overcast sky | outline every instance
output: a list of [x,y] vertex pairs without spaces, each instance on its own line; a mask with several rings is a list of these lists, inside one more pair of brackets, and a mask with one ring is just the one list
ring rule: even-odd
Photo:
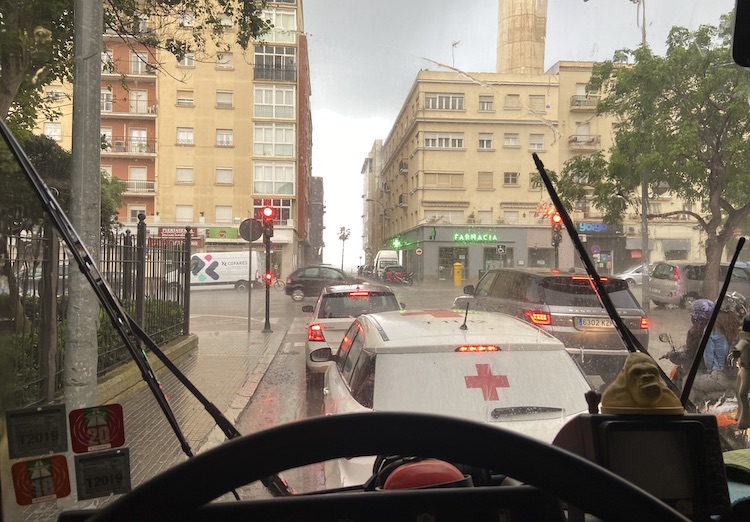
[[[337,237],[341,226],[351,229],[350,239],[346,242],[344,266],[352,269],[364,261],[362,238],[362,165],[375,140],[386,137],[420,69],[440,70],[436,62],[473,72],[495,71],[498,0],[303,0],[305,31],[308,37],[312,89],[313,147],[313,175],[324,177],[325,201],[324,262],[340,266],[342,257],[341,242]],[[642,38],[638,7],[629,0],[549,0],[545,69],[562,60],[602,60],[611,58],[615,50],[638,47]],[[696,29],[702,23],[717,24],[720,16],[733,8],[734,0],[646,0],[647,42],[660,55],[668,32],[674,24]]]

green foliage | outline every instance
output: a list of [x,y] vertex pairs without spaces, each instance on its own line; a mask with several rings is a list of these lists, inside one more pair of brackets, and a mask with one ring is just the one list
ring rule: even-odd
[[[723,17],[720,27],[702,26],[694,32],[676,26],[668,35],[666,56],[655,56],[646,45],[634,50],[619,50],[614,60],[595,65],[588,89],[603,93],[597,112],[617,116],[619,121],[614,145],[607,161],[602,154],[573,158],[564,165],[560,184],[562,196],[570,201],[582,200],[584,190],[593,191],[593,204],[604,212],[607,220],[620,222],[627,200],[639,201],[642,175],[646,174],[651,194],[658,187],[668,187],[671,194],[688,202],[700,202],[705,213],[697,221],[706,234],[706,255],[717,262],[733,232],[750,212],[750,142],[747,138],[750,127],[750,72],[734,65],[731,59],[729,17]],[[610,197],[618,192],[626,199]]]
[[[52,110],[42,96],[44,87],[55,81],[69,81],[72,76],[74,31],[73,0],[0,0],[0,112],[0,117],[17,128],[33,129],[38,112],[50,115]],[[186,52],[209,53],[228,49],[233,42],[246,49],[252,40],[259,37],[271,27],[261,15],[267,1],[241,0],[105,0],[104,5],[104,30],[118,34],[134,48],[143,45],[168,51],[179,58]],[[179,25],[178,20],[186,14],[191,14],[192,26]],[[225,16],[231,17],[234,26],[224,26]]]

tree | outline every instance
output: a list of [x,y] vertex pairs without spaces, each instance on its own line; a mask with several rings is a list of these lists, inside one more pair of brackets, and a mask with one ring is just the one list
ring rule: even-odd
[[[32,129],[39,111],[51,116],[52,112],[43,97],[43,88],[54,81],[71,81],[73,65],[73,0],[0,0],[0,112],[0,118],[8,121],[12,128]],[[165,50],[180,58],[188,52],[203,53],[207,56],[225,50],[235,43],[244,49],[271,26],[261,15],[267,1],[239,0],[188,0],[176,1],[154,0],[104,0],[104,30],[119,35],[132,46],[146,45],[155,50]],[[178,23],[188,17],[189,23]],[[155,58],[152,64],[159,64]],[[228,40],[231,33],[233,41]]]
[[342,253],[341,268],[343,271],[344,265],[344,250],[345,242],[350,236],[350,230],[342,226],[340,229],[338,238],[342,241]]
[[[703,26],[694,32],[676,26],[668,35],[666,56],[655,56],[647,46],[616,52],[613,60],[595,65],[588,90],[603,93],[597,113],[615,115],[620,119],[608,161],[602,153],[575,157],[564,164],[558,186],[561,197],[567,203],[590,198],[593,205],[603,211],[606,222],[615,223],[621,221],[629,199],[640,200],[641,178],[645,175],[652,193],[664,189],[688,203],[700,203],[704,214],[686,210],[652,215],[648,218],[686,215],[695,220],[706,236],[705,245],[707,264],[703,295],[718,295],[719,267],[724,249],[741,223],[750,213],[750,142],[747,138],[750,125],[748,98],[750,91],[750,72],[733,65],[730,52],[731,35],[730,16],[723,16],[719,27]],[[613,198],[612,194],[621,194],[624,198]]]

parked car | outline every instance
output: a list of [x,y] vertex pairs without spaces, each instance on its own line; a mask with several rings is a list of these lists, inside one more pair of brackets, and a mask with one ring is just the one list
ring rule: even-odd
[[320,265],[322,266],[311,266],[299,268],[293,272],[286,278],[285,293],[290,296],[293,300],[300,301],[306,297],[315,297],[319,296],[323,288],[330,285],[363,283],[365,282],[362,278],[351,277],[342,271],[333,267]]
[[[649,280],[648,297],[657,307],[664,307],[668,305],[676,305],[682,308],[689,307],[693,300],[705,297],[715,300],[716,296],[703,296],[701,292],[705,276],[705,263],[699,262],[669,261],[661,261],[654,264]],[[736,263],[731,276],[727,292],[735,291],[746,297],[750,297],[750,270],[745,263]],[[729,263],[721,263],[720,268],[721,284],[727,278]]]
[[[590,376],[599,376],[603,385],[612,382],[628,354],[627,350],[615,326],[597,297],[588,275],[556,273],[547,269],[522,269],[501,268],[488,270],[475,286],[471,285],[464,287],[465,294],[456,298],[453,305],[454,309],[488,310],[512,315],[535,325],[562,341],[570,354]],[[649,319],[623,279],[602,278],[606,289],[625,325],[645,348],[649,345]]]
[[351,326],[354,319],[362,314],[396,310],[400,310],[402,306],[397,300],[392,290],[387,286],[377,284],[365,283],[366,284],[328,286],[323,289],[315,305],[304,305],[301,311],[311,313],[307,328],[306,355],[306,372],[324,372],[330,363],[313,362],[309,356],[311,352],[319,348],[329,347],[335,355],[347,329]]
[[626,280],[631,287],[643,284],[643,268],[642,263],[631,267],[626,270],[615,275],[614,277]]
[[[566,352],[563,344],[552,336],[518,319],[507,315],[472,311],[467,314],[454,310],[453,309],[395,311],[358,316],[346,333],[336,355],[327,347],[312,352],[309,357],[315,362],[336,361],[325,373],[324,415],[373,411],[404,411],[442,414],[500,426],[549,443],[568,420],[587,410],[585,393],[591,389],[590,383]],[[371,476],[374,457],[356,457],[329,461],[325,463],[326,488],[332,488],[361,484]]]

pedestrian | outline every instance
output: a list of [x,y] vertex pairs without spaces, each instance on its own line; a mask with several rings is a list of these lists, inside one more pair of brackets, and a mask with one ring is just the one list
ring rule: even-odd
[[714,302],[708,299],[699,299],[692,302],[689,313],[692,325],[687,333],[685,343],[682,347],[668,352],[662,357],[667,359],[677,366],[672,376],[672,380],[682,388],[686,378],[697,352],[707,324],[713,312],[715,306]]
[[747,312],[745,297],[735,291],[730,294],[726,295],[722,303],[713,328],[711,332],[704,353],[703,358],[707,373],[720,372],[725,371],[727,358],[739,338],[739,334],[743,318]]

